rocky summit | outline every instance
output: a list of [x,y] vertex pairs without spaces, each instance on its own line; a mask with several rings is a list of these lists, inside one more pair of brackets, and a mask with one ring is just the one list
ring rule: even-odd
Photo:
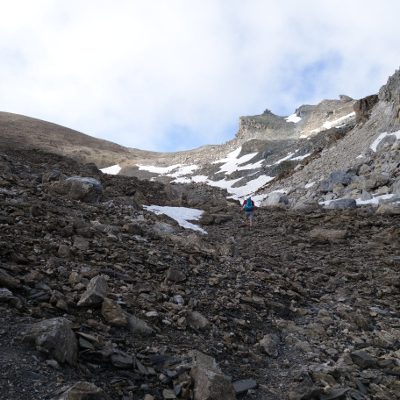
[[[301,106],[292,117],[277,117],[267,110],[262,116],[242,118],[238,135],[228,144],[169,155],[139,152],[89,140],[85,135],[85,146],[92,147],[89,158],[76,157],[59,127],[49,127],[33,145],[8,141],[9,136],[23,137],[26,126],[5,124],[0,149],[0,361],[1,399],[11,400],[45,399],[50,400],[154,400],[175,399],[198,400],[388,400],[400,398],[400,290],[399,133],[400,76],[398,71],[376,96],[357,101],[345,96],[313,106]],[[247,226],[239,200],[251,193],[258,202],[253,227]],[[43,144],[56,128],[58,151]],[[45,125],[20,117],[24,124],[29,121],[32,130]],[[106,159],[116,164],[102,170]],[[95,160],[97,148],[103,160]]]

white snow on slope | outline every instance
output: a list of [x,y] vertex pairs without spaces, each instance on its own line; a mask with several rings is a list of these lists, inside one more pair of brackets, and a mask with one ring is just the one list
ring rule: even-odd
[[199,168],[197,165],[187,165],[177,164],[169,166],[164,167],[160,167],[149,165],[139,165],[138,163],[139,170],[144,170],[152,173],[174,177],[184,176],[185,175],[190,174],[195,170]]
[[307,153],[307,154],[300,156],[298,156],[290,159],[293,161],[300,161],[306,158],[311,155],[311,153]]
[[374,205],[378,205],[380,202],[380,200],[386,200],[390,199],[394,197],[394,194],[384,194],[386,195],[382,195],[376,196],[369,200],[361,200],[361,198],[356,199],[357,206],[358,205],[369,205],[367,204]]
[[156,214],[156,215],[163,214],[168,216],[178,222],[178,224],[186,229],[191,229],[206,234],[208,233],[205,230],[189,221],[194,221],[200,219],[204,211],[202,210],[183,207],[160,206],[156,205],[144,205],[143,208]]
[[327,121],[323,123],[323,125],[318,128],[312,130],[308,133],[302,133],[299,138],[306,138],[311,134],[319,133],[320,132],[334,127],[338,128],[342,126],[347,122],[355,117],[355,112],[350,113],[332,121]]
[[298,123],[301,119],[302,118],[298,116],[294,113],[284,119],[288,122]]
[[112,175],[116,175],[120,172],[121,168],[118,164],[112,166],[100,169],[103,173]]
[[396,137],[396,140],[400,140],[400,129],[399,131],[390,133],[384,132],[379,135],[374,141],[369,148],[375,152],[377,151],[377,148],[378,146],[385,137],[393,135]]
[[224,179],[219,181],[214,181],[208,180],[207,184],[211,186],[219,187],[227,190],[230,195],[230,198],[241,200],[251,195],[261,187],[275,178],[266,175],[262,175],[257,178],[248,182],[244,186],[236,187],[232,186],[241,179],[241,178],[228,181]]
[[[241,157],[237,158],[243,148],[240,147],[235,150],[228,154],[227,154],[226,158],[221,159],[213,162],[215,164],[223,163],[218,172],[219,173],[225,172],[226,176],[237,170],[253,169],[253,167],[249,165],[243,166],[241,167],[239,166],[249,161],[259,153],[252,153],[244,155]],[[258,165],[259,163],[253,164]]]

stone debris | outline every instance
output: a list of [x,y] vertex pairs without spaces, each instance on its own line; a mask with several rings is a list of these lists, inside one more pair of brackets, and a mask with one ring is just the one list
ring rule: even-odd
[[[398,214],[377,213],[369,208],[329,210],[314,205],[302,211],[289,208],[257,209],[252,230],[244,226],[239,204],[222,200],[216,189],[190,187],[191,194],[187,198],[183,188],[173,190],[160,183],[93,173],[93,178],[101,182],[103,193],[99,202],[86,202],[52,190],[52,185],[67,177],[82,175],[86,167],[71,160],[39,151],[0,153],[0,215],[0,375],[7,384],[2,386],[2,396],[10,400],[53,398],[66,394],[79,381],[85,381],[94,391],[92,395],[118,400],[151,399],[229,399],[237,397],[244,400],[289,399],[395,399],[399,389],[399,309],[400,222]],[[169,219],[141,210],[140,204],[185,205],[188,198],[209,213],[208,236],[189,233]]]

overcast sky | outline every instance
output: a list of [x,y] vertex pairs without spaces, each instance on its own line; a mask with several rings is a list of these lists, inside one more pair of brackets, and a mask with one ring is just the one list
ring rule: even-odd
[[336,98],[340,93],[358,98],[377,92],[400,65],[400,1],[396,0],[88,0],[0,0],[0,110],[22,114],[51,121],[97,137],[107,139],[129,147],[163,151],[187,149],[210,143],[221,143],[232,138],[237,130],[239,116],[260,114],[267,108],[279,115],[290,115],[301,104],[314,104],[325,98]]

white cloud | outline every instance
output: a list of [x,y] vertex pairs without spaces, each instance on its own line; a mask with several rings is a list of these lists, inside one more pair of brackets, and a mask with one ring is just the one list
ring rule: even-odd
[[376,92],[400,64],[400,27],[397,20],[400,13],[400,3],[395,0],[380,2],[365,0],[323,2],[314,0],[276,2],[263,0],[190,0],[156,0],[144,2],[136,0],[37,1],[16,0],[3,3],[0,19],[0,109],[41,118],[128,146],[161,150],[225,141],[234,135],[239,115],[260,113],[267,107],[276,113],[288,115],[304,102],[311,103],[343,94],[360,97]]

